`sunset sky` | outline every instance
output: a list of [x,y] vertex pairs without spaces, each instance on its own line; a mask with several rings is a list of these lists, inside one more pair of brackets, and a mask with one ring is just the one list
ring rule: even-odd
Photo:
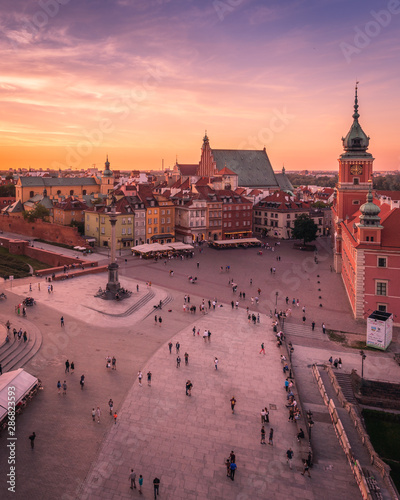
[[176,155],[180,163],[198,163],[205,129],[213,149],[262,149],[265,145],[274,169],[334,169],[342,150],[341,137],[347,133],[352,121],[355,81],[359,81],[360,124],[371,138],[369,151],[375,156],[375,170],[399,170],[400,158],[399,134],[400,114],[400,0],[280,0],[46,0],[34,1],[6,0],[0,3],[0,98],[1,102],[0,131],[1,168],[71,168],[103,167],[107,152],[113,169],[157,169],[174,165]]

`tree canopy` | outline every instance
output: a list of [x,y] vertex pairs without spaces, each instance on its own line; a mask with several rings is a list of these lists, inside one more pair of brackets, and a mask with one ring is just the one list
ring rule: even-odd
[[16,193],[15,185],[11,183],[8,183],[10,184],[0,185],[0,197],[15,197],[15,191]]
[[38,204],[32,211],[24,211],[23,214],[24,219],[29,222],[33,222],[37,219],[40,219],[45,220],[49,217],[50,213],[48,209],[47,209],[42,205]]
[[306,214],[301,214],[294,222],[294,227],[292,231],[292,237],[296,239],[302,239],[304,244],[314,241],[316,238],[318,227],[310,217]]

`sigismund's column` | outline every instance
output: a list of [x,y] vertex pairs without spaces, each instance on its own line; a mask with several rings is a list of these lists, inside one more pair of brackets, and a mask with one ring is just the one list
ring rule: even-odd
[[119,267],[116,261],[116,229],[117,215],[120,215],[116,211],[116,209],[114,202],[111,206],[111,210],[109,214],[109,218],[111,226],[111,252],[110,263],[108,267],[109,277],[107,285],[107,289],[115,295],[121,287],[118,278],[118,269]]

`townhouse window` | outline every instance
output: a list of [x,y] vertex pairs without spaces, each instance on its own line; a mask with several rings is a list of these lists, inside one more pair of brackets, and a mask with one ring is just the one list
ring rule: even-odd
[[125,235],[126,233],[126,228],[122,228],[122,235]]
[[154,224],[158,224],[158,218],[154,218]]
[[157,209],[154,209],[154,214],[157,214],[158,210],[157,212]]
[[226,228],[227,227],[227,223],[225,221],[223,227]]
[[167,219],[167,223],[170,223],[171,222],[171,218],[168,217]]
[[165,224],[165,218],[161,218],[161,224]]
[[89,221],[89,215],[87,215],[87,221]]
[[101,234],[105,234],[105,229],[103,226],[101,229]]
[[127,221],[129,225],[132,221],[132,218],[129,217],[127,220]]
[[148,211],[149,216],[150,215],[152,214],[152,210],[150,208]]
[[126,224],[126,219],[124,218],[122,218],[122,224]]
[[287,219],[290,219],[290,214],[287,214]]
[[161,228],[160,233],[163,234],[165,233],[165,230],[164,229],[166,228],[162,227]]
[[105,222],[105,217],[101,217],[101,223],[104,224]]
[[382,268],[386,268],[387,266],[387,258],[385,257],[378,257],[378,267]]
[[86,227],[87,233],[90,229],[90,225],[88,223]]
[[152,229],[150,226],[148,229],[148,234],[151,234],[152,233]]
[[386,281],[376,281],[376,295],[385,296],[387,296],[388,288],[388,282]]
[[152,218],[150,218],[149,217],[148,222],[149,225],[152,224]]
[[167,213],[168,216],[170,214],[170,210],[168,208]]
[[129,226],[127,231],[128,235],[131,235],[132,233],[132,228],[130,227]]
[[165,215],[165,210],[161,210],[161,215]]
[[377,304],[377,307],[378,311],[383,312],[387,312],[387,304]]
[[170,230],[170,226],[167,226],[167,233],[168,233],[172,232]]

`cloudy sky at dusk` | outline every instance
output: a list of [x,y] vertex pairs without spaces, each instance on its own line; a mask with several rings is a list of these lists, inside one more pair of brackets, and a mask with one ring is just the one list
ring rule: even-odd
[[352,121],[355,81],[359,81],[360,123],[371,138],[370,151],[375,157],[375,170],[398,169],[400,162],[398,132],[400,120],[399,84],[400,80],[400,0],[286,0],[79,0],[44,0],[38,1],[4,0],[0,5],[0,98],[1,102],[0,141],[2,167],[85,168],[95,165],[102,168],[108,152],[112,169],[161,168],[163,158],[166,167],[174,165],[176,154],[180,163],[198,163],[205,128],[212,147],[222,149],[262,149],[265,144],[274,169],[334,169],[342,149],[340,139],[347,133]]

